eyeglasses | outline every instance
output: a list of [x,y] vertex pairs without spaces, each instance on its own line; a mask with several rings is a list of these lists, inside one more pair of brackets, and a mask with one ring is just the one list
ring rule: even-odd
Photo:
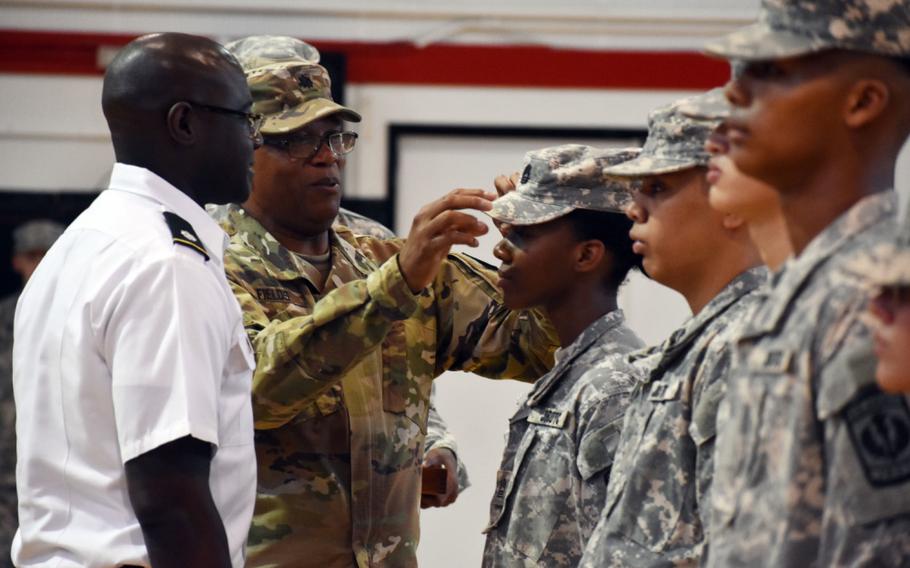
[[263,114],[253,113],[202,103],[191,101],[184,101],[193,106],[212,112],[243,118],[248,122],[249,132],[250,138],[257,144],[262,144],[263,140],[260,130],[264,120]]
[[318,153],[325,143],[336,157],[340,157],[349,153],[353,150],[358,137],[357,133],[345,131],[327,133],[321,136],[304,136],[283,138],[275,137],[268,137],[264,138],[263,144],[281,148],[286,151],[292,160],[310,161]]

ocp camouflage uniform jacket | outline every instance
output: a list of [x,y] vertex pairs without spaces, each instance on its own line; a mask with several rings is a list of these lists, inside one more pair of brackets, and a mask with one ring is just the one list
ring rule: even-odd
[[248,546],[248,566],[416,567],[421,468],[432,379],[447,370],[464,370],[491,377],[534,379],[551,368],[557,342],[554,330],[538,313],[509,311],[500,304],[500,293],[492,283],[496,273],[467,256],[450,254],[432,285],[415,296],[401,277],[396,255],[403,243],[330,231],[332,268],[323,291],[314,286],[316,269],[283,247],[254,219],[237,206],[227,206],[216,216],[232,238],[225,256],[226,272],[244,313],[244,321],[257,355],[253,394],[258,470],[258,496]]
[[655,355],[653,348],[636,354],[654,364],[647,377],[633,392],[608,486],[604,513],[587,546],[581,565],[588,567],[636,567],[693,566],[698,563],[704,544],[706,519],[702,519],[702,510],[706,512],[713,472],[713,454],[718,406],[724,395],[731,350],[730,341],[740,319],[756,299],[756,290],[768,280],[765,268],[754,268],[739,275],[702,309],[664,342]]
[[[425,443],[425,454],[433,449],[442,448],[448,449],[455,455],[458,469],[457,474],[458,479],[459,491],[463,491],[470,486],[470,482],[467,470],[458,453],[457,443],[446,422],[435,407],[435,383],[431,392]],[[370,236],[379,239],[395,239],[396,235],[387,227],[375,220],[350,210],[340,208],[334,224],[337,230],[345,231],[339,225],[347,228],[355,235]]]
[[712,500],[710,544],[707,563],[711,566],[825,567],[834,566],[907,566],[910,562],[910,414],[905,396],[884,395],[875,385],[871,334],[863,320],[870,289],[869,276],[880,262],[892,262],[891,258],[876,258],[877,247],[893,242],[895,195],[887,192],[863,199],[822,232],[777,277],[774,288],[737,345],[727,401],[730,418],[717,442],[716,474],[717,498]]
[[593,322],[565,351],[558,352],[556,366],[536,384],[510,421],[508,439],[491,506],[483,567],[544,567],[577,566],[586,543],[602,513],[610,470],[630,392],[637,379],[633,368],[624,355],[643,347],[642,341],[625,325],[622,312],[616,309]]

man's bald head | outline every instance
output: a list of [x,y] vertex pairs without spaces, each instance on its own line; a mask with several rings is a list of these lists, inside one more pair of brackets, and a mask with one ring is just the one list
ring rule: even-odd
[[163,109],[174,102],[185,99],[193,99],[203,95],[215,84],[223,84],[226,76],[237,74],[243,79],[243,71],[236,59],[221,45],[207,38],[179,33],[162,33],[140,37],[124,47],[109,65],[105,74],[102,96],[102,106],[106,116],[123,111],[154,111]]
[[[161,33],[141,37],[126,45],[111,62],[105,74],[102,95],[102,108],[110,130],[115,154],[118,162],[144,167],[162,177],[200,202],[242,201],[248,192],[248,168],[251,162],[253,145],[249,119],[246,115],[251,105],[251,98],[242,69],[236,59],[221,45],[207,38],[179,33]],[[224,174],[235,166],[241,170],[227,180]]]

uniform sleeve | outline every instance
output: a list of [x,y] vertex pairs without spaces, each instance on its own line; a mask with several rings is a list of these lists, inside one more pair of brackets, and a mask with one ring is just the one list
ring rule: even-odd
[[106,301],[107,314],[102,346],[111,369],[114,413],[122,460],[126,462],[171,441],[187,436],[218,446],[219,393],[233,332],[224,305],[226,295],[216,278],[199,259],[179,255],[148,264],[131,272]]
[[732,336],[728,333],[718,333],[707,344],[705,357],[698,370],[698,375],[694,381],[692,399],[692,416],[689,428],[689,434],[696,446],[695,477],[696,497],[700,510],[709,510],[710,502],[710,493],[714,476],[714,456],[717,428],[717,418],[721,403],[726,393],[727,382],[730,371],[732,352]]
[[472,372],[488,378],[509,378],[532,382],[548,371],[553,365],[555,351],[559,345],[555,330],[540,310],[511,311],[503,305],[501,292],[495,285],[496,271],[490,267],[466,255],[451,254],[444,263],[434,283],[438,322],[437,375],[447,370],[458,370]]
[[372,349],[380,345],[394,322],[408,318],[417,308],[417,296],[410,291],[400,272],[396,254],[365,279],[351,281],[332,291],[315,304],[310,315],[279,321],[270,321],[252,288],[244,285],[243,270],[227,263],[228,278],[242,309],[245,327],[255,350],[257,363],[253,379],[253,408],[256,429],[278,428],[289,421],[358,362]]
[[425,453],[436,448],[443,448],[448,449],[456,456],[458,471],[458,479],[459,491],[463,491],[470,486],[470,482],[467,470],[465,465],[459,457],[457,443],[453,434],[449,431],[447,423],[439,413],[435,405],[435,383],[431,387],[431,393],[426,437],[425,442]]
[[[822,355],[816,361],[812,381],[818,391],[816,409],[824,437],[823,472],[826,489],[822,520],[819,565],[895,567],[905,566],[910,553],[910,407],[906,396],[886,394],[876,386],[874,376],[876,363],[870,330],[861,320],[866,308],[857,301],[848,313],[838,318],[823,318],[830,323],[815,332],[827,346],[816,345],[814,350]],[[841,336],[833,337],[835,328],[848,330]]]

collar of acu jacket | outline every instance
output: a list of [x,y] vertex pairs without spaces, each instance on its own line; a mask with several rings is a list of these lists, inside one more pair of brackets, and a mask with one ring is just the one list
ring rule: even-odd
[[774,277],[768,299],[744,330],[742,340],[758,337],[777,329],[804,287],[807,280],[855,237],[877,226],[893,224],[896,217],[897,205],[897,194],[893,191],[885,191],[864,198],[855,204],[812,240],[800,256],[789,260]]
[[534,406],[540,403],[555,386],[559,384],[561,378],[577,357],[586,352],[594,343],[602,338],[608,333],[623,324],[625,320],[622,310],[616,309],[606,314],[587,327],[565,350],[561,352],[557,362],[547,374],[536,382],[527,402],[527,406]]
[[677,359],[688,351],[692,343],[701,335],[705,328],[724,313],[744,296],[758,289],[767,282],[768,276],[767,269],[763,266],[750,268],[741,273],[728,284],[697,314],[692,317],[661,344],[655,365],[648,374],[648,381],[653,380],[661,376]]

